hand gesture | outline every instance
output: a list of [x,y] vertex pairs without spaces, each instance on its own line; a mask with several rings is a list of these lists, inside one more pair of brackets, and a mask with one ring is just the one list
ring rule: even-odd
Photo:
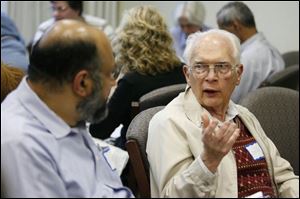
[[236,124],[232,122],[226,122],[218,128],[216,128],[218,123],[214,118],[211,122],[206,114],[205,114],[201,116],[203,124],[203,134],[202,141],[204,145],[204,149],[201,155],[201,159],[210,171],[214,173],[216,171],[219,164],[224,156],[230,151],[232,147],[239,135],[240,130],[238,129]]

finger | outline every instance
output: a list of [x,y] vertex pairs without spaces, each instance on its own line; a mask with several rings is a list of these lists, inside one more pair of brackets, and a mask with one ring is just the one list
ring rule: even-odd
[[206,128],[207,128],[210,122],[208,115],[205,113],[202,115],[201,114],[201,118],[203,123],[203,127]]
[[221,139],[225,142],[229,141],[228,140],[232,135],[236,129],[238,129],[236,124],[232,122],[233,123],[230,123],[225,133],[224,134],[223,138]]
[[222,139],[226,133],[226,131],[227,131],[230,124],[229,122],[224,122],[226,123],[222,124],[220,128],[216,130],[216,137],[220,139]]
[[240,132],[240,129],[236,129],[229,139],[228,138],[228,142],[226,144],[227,148],[228,146],[230,150],[231,149],[233,145],[236,141],[239,136]]
[[218,123],[217,121],[213,119],[214,120],[211,120],[208,126],[206,126],[208,127],[204,129],[204,135],[209,136],[213,136],[213,132],[214,133]]

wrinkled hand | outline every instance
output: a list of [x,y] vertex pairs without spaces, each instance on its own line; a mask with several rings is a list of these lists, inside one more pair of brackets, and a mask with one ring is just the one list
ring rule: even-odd
[[204,145],[204,150],[202,154],[201,153],[201,158],[204,163],[209,170],[214,173],[215,172],[223,157],[230,151],[232,147],[239,135],[240,130],[238,129],[236,124],[232,122],[226,122],[218,128],[216,128],[218,123],[215,119],[210,121],[206,114],[201,116],[203,123],[203,134],[202,141]]

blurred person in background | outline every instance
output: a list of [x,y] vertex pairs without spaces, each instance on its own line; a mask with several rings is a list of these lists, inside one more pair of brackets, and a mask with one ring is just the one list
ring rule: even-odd
[[277,49],[270,44],[262,33],[257,31],[254,16],[252,12],[246,4],[242,2],[230,2],[224,6],[218,11],[217,16],[217,21],[219,28],[230,32],[236,35],[240,39],[241,45],[241,61],[244,66],[244,72],[239,86],[235,90],[232,95],[232,100],[238,103],[245,95],[259,87],[261,83],[273,74],[280,71],[284,69],[285,65],[280,53]]
[[29,62],[27,50],[25,44],[25,43],[18,30],[15,24],[6,14],[1,11],[1,62],[21,69],[25,72],[27,71]]
[[171,33],[174,40],[174,47],[176,51],[177,56],[181,58],[183,61],[183,53],[185,49],[186,45],[186,40],[189,35],[198,31],[206,31],[210,29],[209,27],[204,24],[205,17],[206,13],[205,8],[202,2],[198,1],[188,1],[183,3],[182,3],[177,6],[174,13],[176,22],[176,26],[171,29]]
[[81,21],[98,28],[104,32],[110,39],[112,39],[114,32],[112,27],[108,24],[106,20],[101,18],[89,15],[84,14],[83,1],[50,1],[51,5],[52,13],[52,18],[44,22],[40,25],[39,26],[37,31],[34,36],[32,44],[34,44],[43,34],[47,29],[53,25],[55,21],[58,21],[64,19],[71,19]]
[[2,61],[1,64],[1,104],[2,102],[10,92],[17,88],[22,79],[25,74],[24,71],[19,68],[14,67],[3,63]]
[[108,117],[104,120],[96,124],[90,125],[90,131],[93,136],[102,139],[109,138],[113,131],[121,124],[123,125],[121,132],[121,136],[116,140],[116,145],[124,150],[125,146],[127,129],[131,121],[132,110],[131,103],[138,101],[141,96],[155,89],[170,85],[176,84],[185,83],[185,80],[182,69],[183,64],[180,61],[172,47],[172,39],[164,20],[157,10],[149,6],[142,6],[130,9],[122,19],[120,26],[117,31],[115,39],[113,41],[113,47],[115,55],[116,64],[120,67],[123,75],[119,80],[116,88],[108,103],[109,109]]

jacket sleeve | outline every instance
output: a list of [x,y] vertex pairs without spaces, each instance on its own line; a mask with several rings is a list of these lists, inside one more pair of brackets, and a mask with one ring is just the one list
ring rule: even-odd
[[199,157],[194,157],[190,151],[188,141],[182,128],[178,127],[175,122],[164,118],[160,112],[150,121],[148,140],[147,143],[147,156],[150,164],[151,182],[151,195],[154,197],[214,197],[216,188],[214,184],[217,175],[212,174],[205,166]]

